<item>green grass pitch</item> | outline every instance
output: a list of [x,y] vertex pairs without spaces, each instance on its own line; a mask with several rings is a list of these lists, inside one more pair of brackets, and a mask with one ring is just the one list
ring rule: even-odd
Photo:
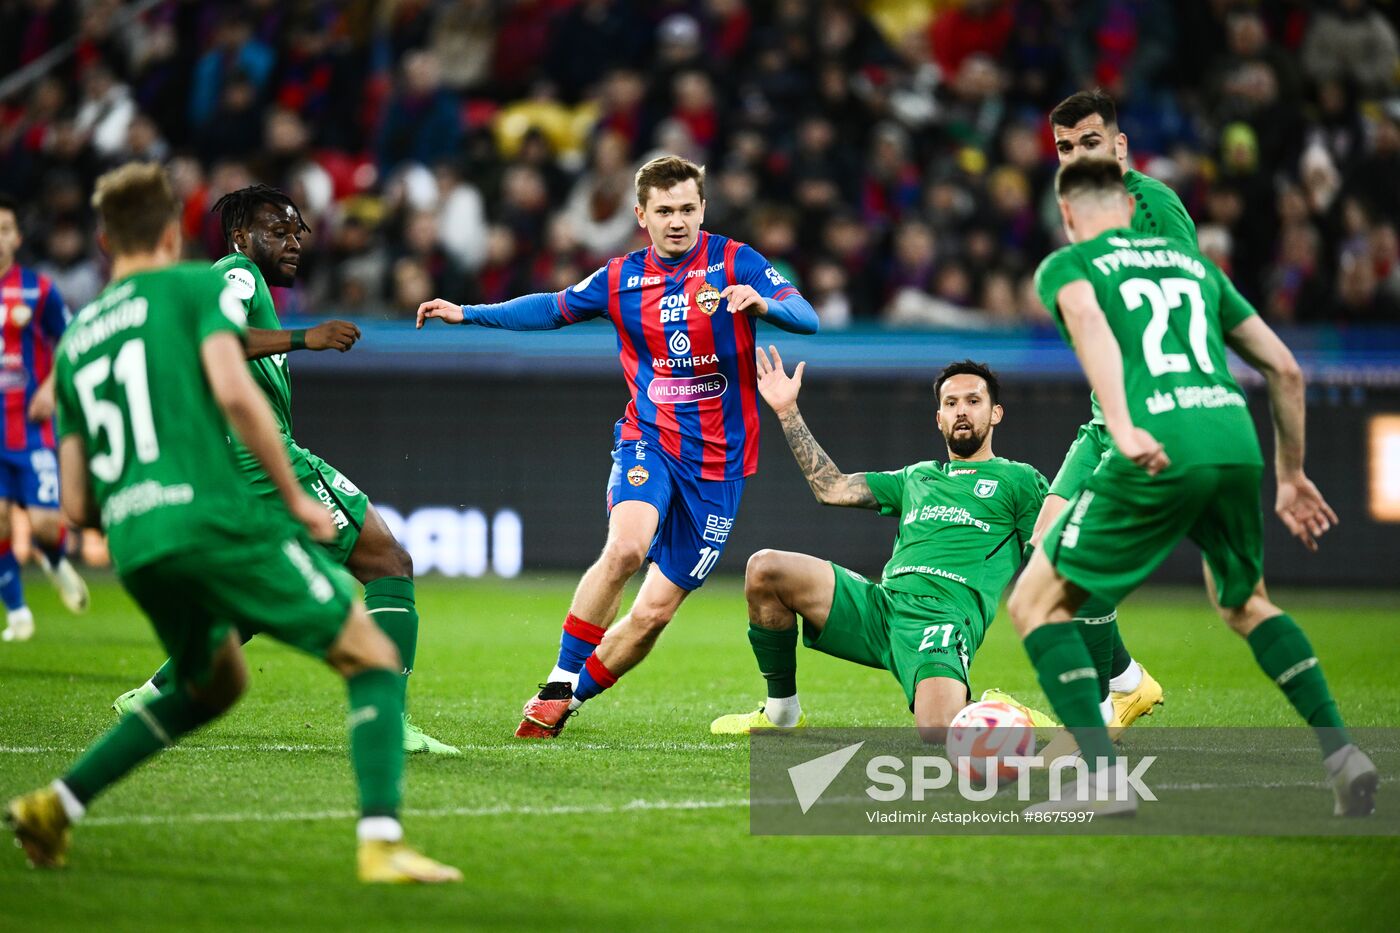
[[[31,872],[16,849],[0,848],[0,930],[508,928],[536,930],[665,929],[1039,929],[1270,928],[1391,929],[1400,899],[1400,839],[752,837],[748,832],[746,743],[709,736],[710,718],[754,706],[762,687],[744,636],[744,608],[737,579],[717,579],[689,601],[651,659],[576,717],[559,742],[525,744],[510,738],[521,704],[550,665],[573,579],[549,577],[511,582],[423,581],[418,594],[424,625],[410,699],[415,718],[434,735],[463,746],[463,758],[409,760],[405,823],[412,842],[465,870],[466,884],[438,889],[368,889],[353,882],[353,788],[344,742],[344,694],[334,675],[271,641],[250,645],[251,691],[234,714],[148,765],[100,800],[78,830],[68,871]],[[0,646],[0,797],[45,783],[111,722],[110,699],[147,676],[161,657],[149,627],[110,579],[95,582],[91,614],[68,618],[36,575],[30,591],[40,628],[32,643]],[[1292,712],[1194,590],[1148,590],[1123,609],[1125,639],[1166,688],[1167,704],[1146,725],[1291,725]],[[1346,717],[1355,725],[1400,726],[1400,594],[1280,591],[1275,595],[1309,630]],[[817,725],[899,725],[910,722],[892,677],[802,650],[798,677],[805,706]],[[1004,618],[994,625],[973,669],[976,689],[997,685],[1040,702],[1032,671]],[[1397,806],[1387,780],[1380,805]]]

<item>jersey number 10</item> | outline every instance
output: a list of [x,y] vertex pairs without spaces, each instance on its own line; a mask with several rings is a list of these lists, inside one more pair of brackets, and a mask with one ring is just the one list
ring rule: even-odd
[[150,463],[158,459],[160,452],[153,419],[148,385],[145,343],[137,338],[124,344],[113,360],[105,356],[91,361],[75,373],[74,382],[89,431],[95,445],[102,432],[108,436],[109,452],[90,456],[90,469],[94,476],[107,483],[115,482],[121,475],[126,455],[126,435],[123,410],[116,402],[97,397],[97,389],[112,376],[125,391],[137,459],[140,463]]
[[1188,328],[1190,349],[1198,368],[1205,373],[1214,373],[1215,369],[1209,353],[1205,306],[1199,282],[1184,278],[1166,278],[1159,281],[1143,278],[1133,278],[1121,283],[1120,294],[1129,312],[1137,311],[1145,302],[1150,305],[1152,315],[1143,332],[1143,355],[1150,374],[1155,377],[1174,372],[1190,372],[1191,366],[1186,353],[1165,353],[1163,346],[1172,310],[1180,308],[1184,301],[1189,303],[1190,318]]

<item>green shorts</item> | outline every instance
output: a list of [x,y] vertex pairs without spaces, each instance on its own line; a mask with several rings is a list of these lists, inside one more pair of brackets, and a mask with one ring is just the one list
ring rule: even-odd
[[318,544],[337,564],[345,565],[358,541],[370,503],[367,496],[343,474],[316,455],[300,447],[290,452],[293,469],[305,492],[314,499],[321,502],[332,514],[337,533],[333,541]]
[[1262,467],[1255,465],[1197,465],[1154,478],[1122,457],[1112,456],[1093,474],[1084,490],[1070,502],[1044,540],[1047,558],[1062,576],[1082,589],[1116,603],[1142,584],[1184,537],[1193,540],[1200,548],[1214,576],[1220,605],[1231,608],[1243,606],[1263,574],[1263,522],[1260,497]]
[[1105,425],[1092,421],[1081,426],[1068,452],[1048,491],[1048,495],[1055,495],[1067,500],[1072,498],[1085,487],[1089,479],[1107,454],[1115,448]]
[[208,551],[173,554],[122,573],[121,582],[153,624],[181,680],[201,681],[207,675],[214,652],[235,628],[246,635],[262,633],[322,659],[340,633],[353,601],[350,577],[307,538],[289,532],[283,536]]
[[891,672],[900,684],[911,707],[918,682],[933,677],[950,677],[969,686],[969,667],[984,634],[983,626],[970,620],[964,611],[948,600],[890,590],[832,562],[835,579],[833,602],[827,621],[818,632],[804,623],[803,644],[829,655]]

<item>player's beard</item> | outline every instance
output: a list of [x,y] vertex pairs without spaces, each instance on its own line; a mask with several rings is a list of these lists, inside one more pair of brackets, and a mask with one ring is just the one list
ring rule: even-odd
[[977,453],[985,442],[990,426],[983,426],[979,429],[977,425],[969,423],[970,430],[959,434],[956,424],[951,431],[944,432],[945,441],[950,452],[954,455],[965,458]]
[[296,273],[288,274],[282,267],[280,262],[282,258],[280,254],[274,258],[270,253],[256,248],[256,242],[253,248],[244,253],[258,268],[267,284],[274,287],[290,287],[294,284]]
[[287,288],[293,286],[295,279],[295,273],[289,274],[284,271],[280,264],[275,262],[261,263],[255,262],[261,272],[265,280],[270,286]]

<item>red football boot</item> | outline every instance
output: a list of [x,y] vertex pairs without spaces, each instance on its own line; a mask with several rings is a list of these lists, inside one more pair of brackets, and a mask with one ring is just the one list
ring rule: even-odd
[[574,694],[568,682],[552,682],[542,685],[538,694],[527,702],[522,710],[523,718],[514,734],[520,738],[548,739],[557,737],[574,711],[569,708]]

